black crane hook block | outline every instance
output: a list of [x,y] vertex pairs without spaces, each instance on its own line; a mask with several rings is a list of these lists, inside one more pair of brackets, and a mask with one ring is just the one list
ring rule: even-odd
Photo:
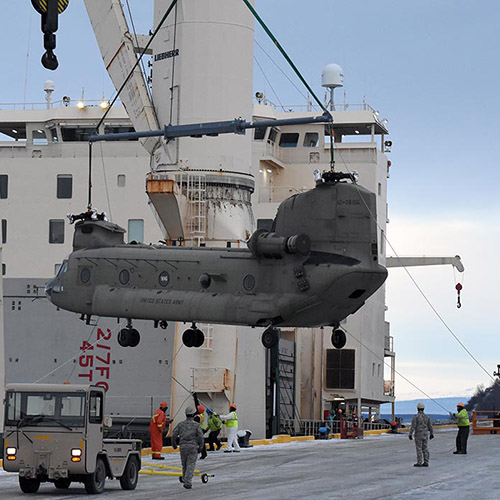
[[56,46],[56,38],[55,33],[58,28],[58,15],[62,13],[67,7],[69,3],[69,0],[31,0],[32,4],[35,9],[41,16],[41,29],[44,35],[44,47],[46,50],[41,59],[42,64],[46,69],[53,70],[57,69],[58,65],[58,61],[56,56],[53,52]]

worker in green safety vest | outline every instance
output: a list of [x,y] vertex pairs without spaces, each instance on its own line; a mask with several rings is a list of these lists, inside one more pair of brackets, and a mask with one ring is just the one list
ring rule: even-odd
[[222,422],[220,416],[210,408],[207,408],[206,412],[209,417],[207,423],[209,432],[208,439],[209,451],[215,451],[215,449],[219,450],[222,446],[221,442],[218,436],[222,428]]
[[455,454],[467,454],[467,442],[469,434],[469,428],[470,424],[468,412],[465,408],[463,403],[457,403],[457,412],[449,414],[457,421],[458,431],[456,439],[456,451],[452,452]]
[[238,442],[237,434],[238,430],[238,424],[237,407],[234,403],[230,405],[229,414],[220,416],[221,420],[225,423],[227,431],[227,445],[226,450],[224,450],[225,453],[234,452],[240,452],[240,448]]

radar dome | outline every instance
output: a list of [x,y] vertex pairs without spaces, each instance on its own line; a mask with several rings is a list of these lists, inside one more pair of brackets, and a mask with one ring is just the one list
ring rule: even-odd
[[323,69],[322,76],[322,81],[321,83],[323,87],[331,88],[342,87],[343,85],[343,79],[344,77],[342,68],[336,64],[329,64]]

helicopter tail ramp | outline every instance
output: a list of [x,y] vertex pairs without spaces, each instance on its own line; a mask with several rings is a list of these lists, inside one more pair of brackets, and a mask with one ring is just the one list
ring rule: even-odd
[[[136,52],[144,37],[137,38],[137,43],[134,43],[135,37],[130,33],[121,4],[119,0],[85,0],[86,7],[103,59],[107,71],[116,89],[119,89],[137,61]],[[146,131],[158,129],[159,127],[141,69],[137,66],[120,96],[122,102],[136,130]],[[151,155],[160,143],[160,139],[156,138],[140,139],[143,146]]]

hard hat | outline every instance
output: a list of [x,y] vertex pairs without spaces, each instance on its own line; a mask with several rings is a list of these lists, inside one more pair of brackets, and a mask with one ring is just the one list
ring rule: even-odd
[[233,403],[230,405],[230,408],[234,408],[234,410],[237,410],[237,405]]
[[168,408],[168,406],[167,402],[163,401],[162,401],[159,406],[161,407],[159,408]]
[[464,404],[460,402],[461,403],[457,403],[457,407],[464,407]]
[[188,405],[185,409],[185,412],[186,416],[193,416],[195,413],[195,409],[193,407],[189,406]]
[[202,414],[203,413],[205,412],[205,407],[202,405],[198,405],[197,408],[198,413]]
[[421,410],[425,409],[425,406],[423,402],[419,402],[417,405],[417,409],[421,409]]

